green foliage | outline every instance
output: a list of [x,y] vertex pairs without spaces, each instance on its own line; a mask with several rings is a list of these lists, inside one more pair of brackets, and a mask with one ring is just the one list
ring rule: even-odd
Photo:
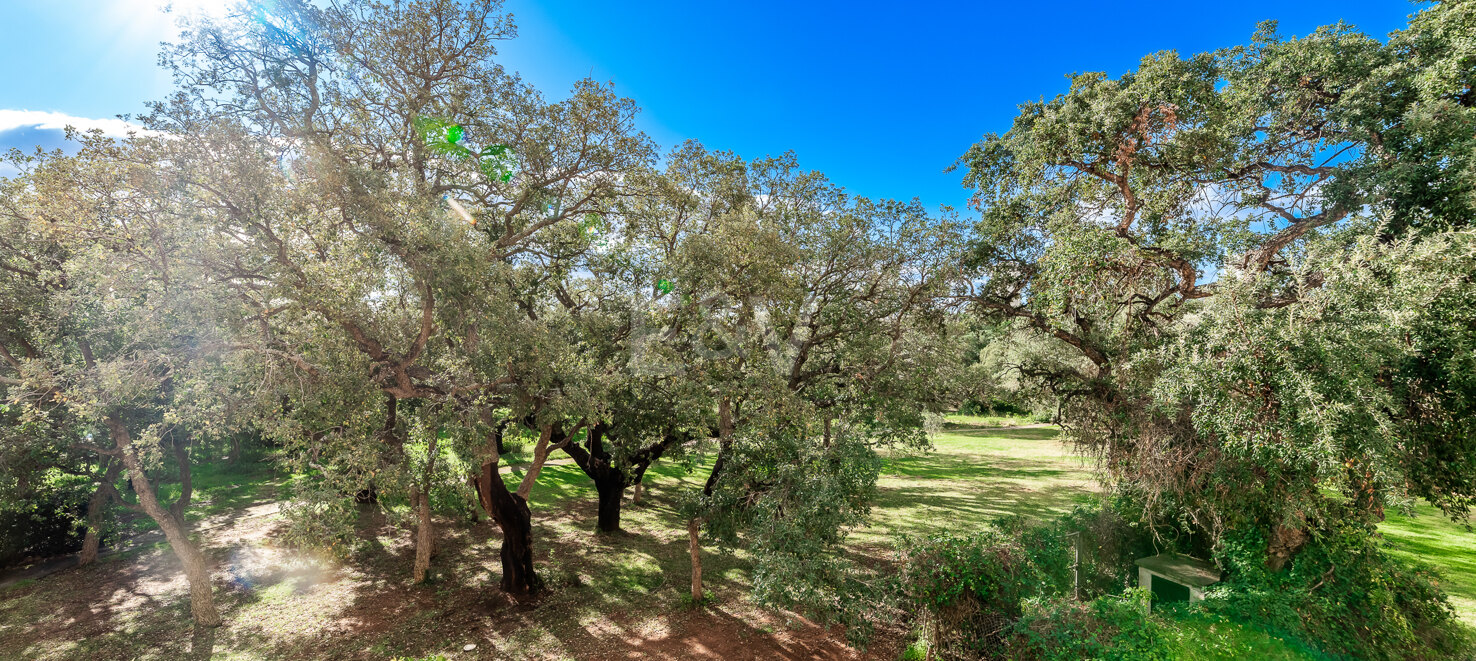
[[1456,233],[1388,244],[1363,236],[1353,244],[1313,244],[1301,267],[1309,278],[1315,272],[1325,285],[1303,293],[1298,305],[1263,309],[1241,304],[1261,282],[1227,283],[1160,360],[1165,367],[1154,392],[1162,406],[1188,409],[1196,432],[1215,439],[1224,466],[1236,462],[1269,470],[1289,496],[1273,506],[1255,502],[1252,494],[1221,494],[1215,504],[1231,518],[1237,509],[1274,521],[1285,512],[1327,511],[1322,495],[1331,488],[1362,509],[1379,512],[1386,504],[1424,495],[1456,517],[1465,512],[1476,490],[1476,438],[1467,415],[1476,401],[1476,382],[1465,375],[1476,338],[1475,286],[1468,275],[1476,271],[1476,239]]
[[1007,518],[979,533],[968,535],[942,535],[920,540],[903,539],[900,546],[899,569],[891,587],[907,609],[923,614],[926,621],[935,622],[937,637],[929,642],[946,658],[995,653],[1003,641],[1003,632],[1022,616],[1027,600],[1047,595],[1057,596],[1070,590],[1069,554],[1061,526],[1028,525],[1022,518]]
[[8,566],[23,560],[45,558],[73,552],[81,548],[88,501],[95,487],[86,477],[69,476],[53,472],[38,484],[33,484],[23,496],[15,498],[0,498],[0,567]]
[[1443,2],[1424,9],[1386,43],[1339,23],[1293,39],[1264,24],[1245,46],[1189,56],[1166,52],[1149,55],[1132,71],[1115,78],[1099,72],[1075,74],[1067,93],[1023,105],[1008,133],[988,136],[962,157],[980,216],[962,258],[971,300],[981,319],[980,379],[1003,391],[1061,403],[1060,420],[1079,448],[1095,456],[1111,487],[1139,507],[1149,525],[1183,534],[1205,549],[1232,529],[1280,530],[1264,550],[1281,562],[1295,554],[1312,520],[1336,516],[1376,520],[1384,507],[1422,496],[1457,517],[1476,499],[1476,436],[1471,429],[1472,284],[1473,153],[1472,34],[1476,11],[1470,2]]
[[734,438],[722,477],[712,492],[686,507],[707,513],[706,530],[725,546],[746,548],[753,557],[753,597],[762,604],[811,612],[824,621],[835,620],[847,625],[848,635],[860,642],[870,635],[874,590],[862,582],[840,546],[849,530],[864,523],[881,463],[871,446],[850,434],[838,436],[826,447],[784,428],[761,428]]
[[1438,586],[1441,578],[1431,566],[1392,559],[1378,548],[1367,530],[1352,523],[1340,522],[1327,529],[1281,573],[1266,569],[1264,539],[1250,532],[1228,538],[1222,555],[1231,578],[1222,586],[1211,587],[1202,606],[1210,611],[1256,623],[1269,629],[1289,632],[1327,652],[1362,659],[1460,659],[1476,653]]
[[903,650],[899,657],[899,661],[925,661],[927,657],[928,648],[926,643],[920,640],[909,643]]
[[478,168],[488,179],[508,183],[514,174],[517,164],[515,155],[509,146],[500,144],[487,146],[477,151],[460,143],[464,135],[464,129],[459,125],[450,123],[448,120],[428,117],[415,117],[414,126],[423,138],[425,146],[434,154],[454,159],[474,159]]
[[1002,612],[1013,617],[1020,615],[1021,602],[1028,597],[1040,595],[1058,595],[1070,589],[1069,551],[1059,526],[1046,527],[1027,525],[1022,518],[1008,518],[980,533],[965,536],[941,535],[923,540],[903,540],[898,578],[901,594],[912,603],[936,612],[965,600],[976,601],[982,607]]
[[1151,596],[1147,591],[1133,588],[1120,595],[1101,596],[1087,603],[1077,603],[1064,599],[1036,599],[1026,602],[1023,614],[1010,630],[1005,654],[997,658],[1049,661],[1088,659],[1131,661],[1168,661],[1172,660],[1166,645],[1164,625],[1147,614]]

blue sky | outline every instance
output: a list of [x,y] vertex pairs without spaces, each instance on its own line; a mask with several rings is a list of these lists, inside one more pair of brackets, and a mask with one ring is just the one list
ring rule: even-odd
[[[641,125],[664,149],[688,137],[750,158],[794,149],[804,167],[818,169],[857,194],[962,206],[967,198],[958,174],[942,171],[985,132],[1007,130],[1017,103],[1065,91],[1067,73],[1084,70],[1123,74],[1147,53],[1169,49],[1192,53],[1245,42],[1259,20],[1276,19],[1284,34],[1301,34],[1341,19],[1379,37],[1399,28],[1420,5],[1400,0],[1245,0],[1192,7],[1183,2],[931,2],[629,1],[505,1],[517,20],[521,36],[500,46],[500,60],[555,98],[585,75],[610,82],[642,107]],[[172,34],[172,19],[156,9],[164,0],[0,0],[0,147],[56,144],[60,118],[105,118],[142,111],[144,101],[166,95],[171,80],[156,68],[157,43]],[[207,5],[222,0],[175,0]]]

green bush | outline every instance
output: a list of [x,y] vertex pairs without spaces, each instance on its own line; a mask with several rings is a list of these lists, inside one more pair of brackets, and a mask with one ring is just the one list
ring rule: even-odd
[[1068,544],[1060,527],[1026,526],[1021,518],[1003,520],[980,532],[963,536],[944,534],[921,540],[904,540],[900,561],[901,571],[898,577],[901,594],[912,603],[936,611],[967,597],[978,601],[983,606],[1018,616],[1021,601],[1028,596],[1063,593],[1070,585]]
[[1293,634],[1318,646],[1324,652],[1361,659],[1453,659],[1476,658],[1476,653],[1438,585],[1438,572],[1426,565],[1408,565],[1378,550],[1372,531],[1359,524],[1349,523],[1322,532],[1280,572],[1269,571],[1265,564],[1265,538],[1251,532],[1230,537],[1222,555],[1231,577],[1225,583],[1210,590],[1203,605],[1207,610]]
[[943,658],[975,658],[999,652],[1007,630],[1022,614],[1022,601],[1039,595],[1063,595],[1071,586],[1069,549],[1063,526],[1027,526],[1021,518],[1008,518],[974,535],[940,535],[921,540],[903,540],[895,589],[905,604],[936,625],[933,644]]
[[[977,534],[904,541],[895,588],[902,603],[923,618],[924,628],[935,627],[931,640],[941,659],[986,658],[1037,659],[1164,659],[1184,657],[1184,648],[1215,642],[1200,658],[1236,658],[1236,650],[1279,658],[1426,659],[1476,659],[1470,633],[1457,622],[1432,567],[1406,564],[1381,552],[1371,528],[1347,522],[1320,531],[1279,573],[1267,569],[1266,538],[1254,532],[1229,535],[1217,554],[1228,580],[1208,589],[1205,601],[1194,604],[1165,604],[1148,616],[1146,592],[1135,589],[1134,559],[1155,553],[1147,533],[1109,506],[1082,509],[1049,524],[1026,525],[1021,519],[1007,519]],[[1080,531],[1084,544],[1081,569],[1083,603],[1071,601],[1071,531]]]
[[1086,603],[1073,602],[1066,598],[1027,600],[1024,614],[1009,631],[1004,657],[1012,659],[1050,661],[1080,659],[1150,661],[1170,659],[1162,624],[1147,615],[1151,596],[1147,591],[1135,588],[1118,595],[1103,596]]
[[924,661],[927,657],[927,644],[921,641],[914,641],[903,650],[900,656],[900,661]]
[[0,499],[0,567],[11,565],[31,559],[50,557],[78,551],[82,545],[87,504],[91,494],[91,486],[85,479],[62,476],[32,489],[24,498]]

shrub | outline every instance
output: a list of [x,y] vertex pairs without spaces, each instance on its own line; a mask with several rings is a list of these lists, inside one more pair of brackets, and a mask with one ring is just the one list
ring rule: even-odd
[[1134,561],[1160,552],[1146,526],[1136,525],[1122,512],[1131,510],[1131,506],[1118,497],[1088,506],[1078,506],[1057,525],[1065,531],[1079,534],[1081,554],[1080,558],[1081,598],[1087,600],[1099,596],[1119,593],[1137,584],[1137,573]]
[[943,658],[966,658],[997,653],[1011,624],[1022,615],[1022,601],[1040,595],[1060,595],[1071,587],[1068,547],[1062,526],[1027,526],[1021,518],[1004,519],[981,532],[965,536],[941,535],[922,540],[904,540],[900,558],[897,591],[906,605],[921,611],[936,626],[932,642]]
[[1007,658],[1047,661],[1083,659],[1149,661],[1170,658],[1162,625],[1148,616],[1148,606],[1151,596],[1147,591],[1135,588],[1118,595],[1103,596],[1086,603],[1073,602],[1065,598],[1027,600],[1024,614],[1009,631],[1005,654]]
[[1206,609],[1291,633],[1318,646],[1325,652],[1362,659],[1442,659],[1473,658],[1473,651],[1444,594],[1438,590],[1439,574],[1427,564],[1408,565],[1379,551],[1371,529],[1355,523],[1339,523],[1334,529],[1322,531],[1282,572],[1272,572],[1265,567],[1265,538],[1257,533],[1244,533],[1227,539],[1223,556],[1231,577],[1226,583],[1210,590],[1204,603]]
[[77,551],[81,548],[85,532],[84,526],[87,506],[91,494],[90,485],[85,478],[62,476],[35,487],[22,498],[0,499],[0,566],[7,566],[35,558],[51,557]]

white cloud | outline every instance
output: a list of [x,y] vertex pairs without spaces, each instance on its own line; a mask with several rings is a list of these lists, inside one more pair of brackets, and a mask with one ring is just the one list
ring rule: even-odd
[[94,129],[101,129],[105,135],[112,137],[125,137],[130,131],[142,134],[150,133],[138,125],[116,118],[99,119],[73,116],[56,112],[0,109],[0,133],[20,128],[32,128],[46,130],[62,130],[68,125],[83,131]]

